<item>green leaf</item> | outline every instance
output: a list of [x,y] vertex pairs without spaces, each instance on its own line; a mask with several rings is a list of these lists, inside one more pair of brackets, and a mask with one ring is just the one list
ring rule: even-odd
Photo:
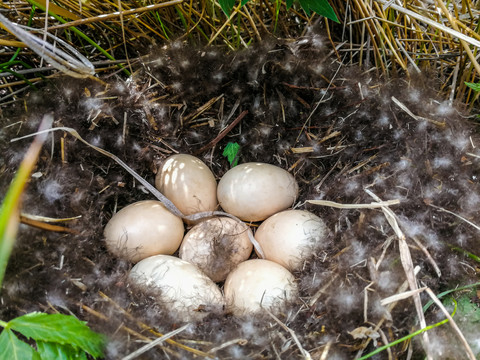
[[480,83],[474,83],[464,82],[466,86],[470,87],[472,89],[477,92],[480,91]]
[[292,0],[286,0],[286,6],[287,10],[290,9],[293,4],[294,1]]
[[238,163],[238,154],[240,147],[240,146],[237,142],[233,143],[229,142],[226,146],[224,150],[222,155],[227,158],[229,162],[232,167],[236,166]]
[[103,356],[103,349],[105,342],[104,336],[96,333],[89,329],[85,322],[80,321],[74,316],[59,314],[50,314],[33,312],[11,320],[8,324],[10,328],[19,332],[28,338],[38,341],[52,342],[62,344],[68,344],[76,348],[80,348],[94,357],[99,357]]
[[83,350],[74,348],[70,345],[61,345],[57,343],[38,341],[37,346],[38,352],[42,360],[49,360],[53,359],[58,360],[87,360],[86,354]]
[[8,329],[4,329],[0,335],[0,360],[15,360],[36,359],[36,353],[34,349],[30,346],[17,338],[17,337],[12,331]]
[[458,313],[463,316],[467,318],[469,323],[473,323],[480,322],[480,307],[475,303],[471,299],[476,295],[475,291],[474,291],[464,295],[458,299]]
[[219,3],[224,13],[228,16],[230,16],[232,10],[235,4],[235,0],[218,0]]
[[[310,16],[310,10],[312,10],[318,14],[338,23],[340,23],[333,9],[330,5],[327,0],[298,0],[303,10]],[[287,7],[288,9],[288,2]]]

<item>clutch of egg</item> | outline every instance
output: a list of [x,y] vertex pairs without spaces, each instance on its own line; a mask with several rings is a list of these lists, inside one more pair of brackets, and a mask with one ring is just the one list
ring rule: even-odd
[[[298,268],[310,251],[320,243],[327,232],[325,225],[320,218],[306,211],[293,210],[283,211],[292,206],[298,195],[298,185],[292,175],[283,169],[273,165],[261,163],[248,163],[239,165],[226,172],[217,186],[214,175],[205,163],[190,155],[178,154],[167,158],[157,174],[155,185],[185,215],[214,210],[218,207],[217,198],[224,211],[246,221],[258,221],[267,219],[259,228],[255,237],[264,251],[266,259],[247,260],[253,249],[248,235],[249,229],[245,224],[228,217],[214,217],[199,222],[184,236],[183,220],[172,214],[158,201],[142,201],[127,206],[114,215],[105,227],[104,234],[107,248],[113,255],[135,263],[129,275],[130,282],[134,285],[154,292],[159,303],[165,304],[175,311],[182,321],[200,320],[208,311],[225,307],[235,315],[256,312],[266,307],[278,313],[287,301],[295,299],[297,292],[294,276],[288,271]],[[215,282],[224,281],[225,299]],[[179,248],[179,259],[170,255],[175,253]]]

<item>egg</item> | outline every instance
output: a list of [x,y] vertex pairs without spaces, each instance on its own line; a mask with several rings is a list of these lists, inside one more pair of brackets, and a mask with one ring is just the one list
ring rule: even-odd
[[227,308],[236,315],[241,315],[247,313],[253,313],[261,311],[263,307],[267,308],[276,313],[281,312],[286,304],[296,298],[298,292],[294,277],[287,269],[276,263],[268,260],[258,259],[241,262],[228,276],[224,285],[224,290]]
[[248,229],[246,225],[227,217],[214,217],[206,220],[196,225],[186,234],[180,247],[179,254],[180,258],[194,264],[198,267],[215,282],[223,281],[234,267],[241,262],[249,258],[253,248],[252,244],[247,233]]
[[270,217],[263,222],[258,228],[255,234],[255,238],[262,248],[265,259],[273,261],[285,267],[290,270],[296,270],[302,266],[305,259],[312,255],[313,251],[319,249],[323,245],[328,234],[328,230],[323,220],[311,212],[302,210],[286,210]]
[[225,211],[245,221],[261,221],[278,212],[286,209],[293,204],[298,194],[298,185],[293,176],[285,170],[281,168],[270,164],[262,163],[246,163],[237,166],[226,172],[219,182],[217,190],[217,194],[220,205]]
[[136,262],[153,255],[162,254],[173,254],[179,247],[184,235],[184,226],[181,218],[174,215],[165,208],[161,202],[152,200],[146,200],[137,202],[129,205],[122,209],[113,216],[107,224],[104,230],[105,243],[108,250],[116,256],[132,262]]
[[135,265],[131,270],[129,276],[129,280],[141,288],[145,288],[154,293],[159,304],[165,304],[178,320],[184,322],[200,320],[211,311],[222,311],[225,304],[224,298],[218,286],[194,265],[190,263],[175,257],[167,255],[157,255],[142,260]]
[[185,154],[177,154],[167,158],[163,165],[157,174],[155,180],[155,185],[157,189],[173,202],[176,207],[185,215],[190,215],[195,213],[215,210],[218,204],[216,191],[217,185],[214,175],[205,163],[193,156]]

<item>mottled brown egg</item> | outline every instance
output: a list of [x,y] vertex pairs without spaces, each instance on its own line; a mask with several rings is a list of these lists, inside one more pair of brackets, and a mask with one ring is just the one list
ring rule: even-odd
[[180,258],[196,265],[215,282],[223,281],[231,270],[236,267],[239,263],[248,259],[252,251],[253,246],[249,238],[246,225],[227,217],[214,217],[206,220],[196,225],[186,234],[180,247],[179,254]]

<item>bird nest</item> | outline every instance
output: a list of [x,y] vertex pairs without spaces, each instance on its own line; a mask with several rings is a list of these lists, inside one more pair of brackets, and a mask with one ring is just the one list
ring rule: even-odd
[[[293,41],[268,40],[241,52],[226,53],[214,48],[191,48],[176,42],[147,57],[128,80],[108,78],[102,81],[61,78],[39,91],[31,92],[22,104],[18,102],[3,109],[3,131],[1,145],[4,157],[0,187],[5,191],[30,141],[24,139],[10,143],[11,139],[34,133],[45,114],[53,114],[54,127],[74,128],[86,142],[113,153],[148,182],[152,184],[160,161],[173,153],[195,154],[202,159],[219,179],[231,166],[222,153],[228,142],[240,144],[239,162],[267,162],[289,170],[301,187],[295,208],[309,210],[324,219],[331,234],[308,256],[300,270],[294,272],[300,295],[278,315],[268,311],[240,316],[216,310],[167,339],[157,340],[182,326],[168,304],[158,302],[152,294],[136,290],[126,278],[132,265],[107,253],[102,230],[114,212],[135,201],[155,198],[139,182],[109,157],[97,152],[65,131],[54,131],[46,142],[24,196],[22,219],[33,226],[22,226],[8,267],[1,298],[0,318],[7,319],[32,311],[60,312],[75,315],[109,338],[105,356],[110,359],[125,357],[182,359],[186,358],[253,359],[352,359],[390,344],[377,358],[463,358],[480,352],[477,329],[464,319],[456,319],[460,330],[445,324],[400,342],[405,336],[442,320],[453,310],[436,299],[442,292],[478,281],[478,264],[472,255],[478,250],[480,196],[478,175],[480,142],[474,121],[461,109],[435,96],[435,76],[416,80],[402,78],[385,80],[373,69],[345,66],[320,36],[313,33]],[[71,220],[53,226],[31,215]],[[432,298],[436,305],[421,309]]]

